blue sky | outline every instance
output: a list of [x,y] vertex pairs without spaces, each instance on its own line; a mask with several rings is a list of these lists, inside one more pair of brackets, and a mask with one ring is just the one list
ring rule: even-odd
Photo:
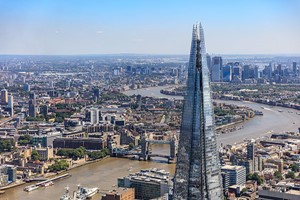
[[82,0],[0,0],[0,54],[103,54],[120,53],[165,54],[189,54],[192,27],[193,23],[201,22],[204,28],[207,52],[217,54],[300,54],[300,1],[294,0],[209,0],[205,1],[195,0],[162,0],[100,0],[94,1]]

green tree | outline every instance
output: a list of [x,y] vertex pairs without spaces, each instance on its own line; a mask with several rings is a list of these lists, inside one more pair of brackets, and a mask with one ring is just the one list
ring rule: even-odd
[[65,160],[58,160],[56,161],[55,162],[55,163],[48,167],[48,171],[49,170],[53,172],[61,171],[62,170],[66,170],[69,166],[68,162]]
[[24,146],[29,145],[27,144],[32,144],[32,142],[33,138],[29,135],[21,135],[18,140],[19,145]]
[[105,148],[100,151],[95,151],[89,152],[86,154],[90,157],[89,158],[94,160],[95,159],[99,159],[104,157],[110,155],[110,152],[108,148]]
[[286,174],[286,178],[290,178],[293,179],[295,178],[295,173],[291,171],[290,171]]
[[299,170],[299,166],[297,164],[293,163],[290,167],[291,168],[293,172],[298,172]]
[[13,141],[11,140],[0,140],[0,151],[3,151],[1,152],[6,151],[11,151],[11,150],[13,147]]
[[38,160],[39,160],[39,155],[37,151],[38,150],[32,150],[31,157],[31,159],[35,161]]
[[70,156],[69,155],[69,154],[68,150],[64,149],[59,149],[56,154],[56,155],[66,157]]
[[256,173],[251,174],[247,174],[246,179],[249,180],[253,180],[257,181],[257,184],[260,185],[264,182],[264,179],[257,174],[259,173],[254,172]]
[[275,171],[274,173],[274,177],[279,180],[282,180],[283,179],[282,175],[279,171]]

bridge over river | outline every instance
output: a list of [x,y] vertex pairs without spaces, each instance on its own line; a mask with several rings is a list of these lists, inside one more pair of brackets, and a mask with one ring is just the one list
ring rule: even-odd
[[[175,160],[176,155],[176,142],[175,138],[171,138],[173,139],[167,141],[165,140],[153,140],[142,137],[141,144],[141,145],[135,148],[130,150],[126,148],[113,148],[112,153],[115,156],[127,156],[129,155],[138,156],[139,160],[143,159],[144,160],[151,160],[151,158],[156,157],[165,158],[170,162]],[[152,150],[151,145],[153,144],[165,144],[169,146],[169,155],[157,153],[152,153]]]

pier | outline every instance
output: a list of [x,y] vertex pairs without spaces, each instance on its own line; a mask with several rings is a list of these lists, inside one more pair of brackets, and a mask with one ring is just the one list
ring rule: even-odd
[[50,181],[54,181],[65,178],[72,176],[68,173],[61,175],[51,178],[47,179],[32,185],[26,187],[41,186],[43,184],[44,184]]

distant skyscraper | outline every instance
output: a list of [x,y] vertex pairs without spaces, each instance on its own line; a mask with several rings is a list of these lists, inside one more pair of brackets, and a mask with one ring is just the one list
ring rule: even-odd
[[240,63],[236,63],[236,65],[235,63],[232,69],[232,77],[233,79],[237,79],[241,80],[242,76],[242,67],[238,64]]
[[209,71],[211,75],[211,57],[208,53],[206,56],[207,56],[207,66],[209,70]]
[[218,56],[217,57],[213,57],[212,59],[211,74],[211,81],[214,82],[218,82],[222,81],[222,58]]
[[243,68],[242,78],[243,82],[245,79],[249,79],[251,77],[250,74],[250,65],[244,65]]
[[222,72],[223,70],[223,81],[226,82],[230,82],[232,79],[232,67],[230,65],[226,65],[224,66]]
[[296,77],[297,75],[297,63],[295,62],[293,62],[293,72],[295,75]]
[[221,185],[220,165],[215,132],[214,117],[211,96],[209,77],[209,71],[207,65],[206,54],[203,31],[201,23],[199,28],[200,34],[199,34],[197,25],[193,27],[192,39],[190,56],[188,72],[187,91],[185,98],[182,119],[181,129],[176,169],[174,180],[174,199],[178,200],[179,199],[198,200],[202,199],[213,200],[218,200],[223,199],[223,191]]
[[277,74],[281,76],[283,75],[282,65],[280,63],[277,67]]
[[265,76],[269,79],[273,78],[272,77],[273,70],[272,65],[272,63],[269,63],[269,65],[265,67]]
[[13,116],[14,112],[14,110],[13,106],[14,100],[12,95],[9,95],[8,98],[8,105],[9,111],[11,116]]
[[6,89],[2,89],[1,92],[1,103],[6,104],[8,103],[8,91]]
[[257,79],[259,78],[259,68],[260,67],[256,66],[254,68],[254,78]]

